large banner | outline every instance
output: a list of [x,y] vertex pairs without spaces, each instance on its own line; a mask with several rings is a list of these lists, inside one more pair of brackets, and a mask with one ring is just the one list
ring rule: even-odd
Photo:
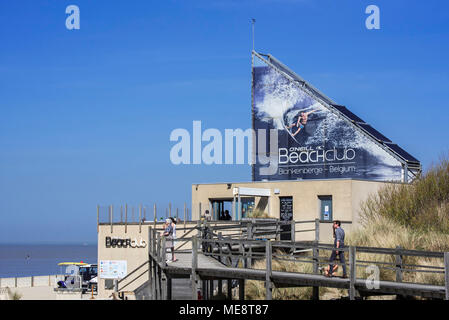
[[[255,181],[266,180],[282,180],[344,178],[356,178],[387,181],[400,181],[402,177],[402,164],[382,148],[372,139],[358,130],[349,122],[319,102],[310,94],[305,92],[298,83],[293,82],[277,69],[266,64],[255,56],[256,62],[253,72],[253,124],[256,132],[260,129],[267,130],[266,150],[260,150],[260,136],[256,134],[256,160],[253,175]],[[264,174],[260,169],[268,166],[260,162],[259,156],[269,150],[269,130],[275,130],[277,134],[277,168],[273,174]]]

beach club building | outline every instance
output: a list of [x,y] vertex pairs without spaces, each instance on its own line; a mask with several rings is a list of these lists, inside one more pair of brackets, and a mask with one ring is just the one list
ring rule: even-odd
[[[216,183],[193,183],[191,191],[191,223],[202,218],[208,209],[212,222],[224,223],[226,210],[233,221],[251,217],[268,217],[286,221],[307,221],[319,219],[320,229],[320,241],[328,242],[332,241],[332,220],[343,220],[345,230],[349,231],[360,223],[360,215],[363,202],[385,185],[393,183],[400,184],[409,183],[421,173],[421,165],[419,161],[346,107],[330,99],[271,55],[252,51],[252,128],[255,133],[255,161],[252,167],[252,181],[244,182],[223,181]],[[98,288],[100,297],[108,297],[113,291],[113,279],[134,272],[142,275],[121,285],[138,297],[145,294],[145,285],[149,273],[139,269],[148,259],[148,249],[146,243],[151,222],[147,221],[112,223],[112,211],[110,223],[98,223],[98,260],[100,274]],[[311,240],[314,235],[309,233],[298,233],[295,240]],[[127,262],[120,265],[114,264],[114,260]],[[127,245],[117,246],[117,239]],[[163,225],[154,223],[161,231]]]
[[[219,220],[227,209],[234,220],[251,216],[251,212],[262,212],[267,216],[283,220],[308,220],[319,219],[323,223],[329,223],[335,219],[352,222],[352,225],[358,225],[361,206],[366,199],[384,185],[390,183],[410,183],[421,171],[421,165],[419,161],[344,106],[336,103],[291,70],[271,55],[252,52],[252,129],[257,133],[264,131],[265,135],[256,134],[256,160],[252,168],[252,182],[234,183],[236,182],[196,184],[192,184],[192,205],[193,219],[197,219],[208,209],[214,220]],[[276,132],[274,137],[267,132]]]

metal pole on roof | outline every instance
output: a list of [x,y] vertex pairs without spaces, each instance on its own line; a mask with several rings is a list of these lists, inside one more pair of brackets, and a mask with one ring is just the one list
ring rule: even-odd
[[253,18],[251,19],[252,27],[252,49],[254,52],[255,48],[255,24],[256,20]]

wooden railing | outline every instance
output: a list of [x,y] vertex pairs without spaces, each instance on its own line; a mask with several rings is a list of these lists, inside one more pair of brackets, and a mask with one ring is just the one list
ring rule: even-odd
[[[319,287],[347,288],[350,300],[354,299],[358,296],[383,295],[418,296],[449,300],[449,253],[412,250],[400,248],[380,248],[353,246],[339,248],[347,257],[348,278],[333,277],[328,278],[321,275],[320,268],[329,264],[329,260],[323,252],[330,252],[335,249],[333,245],[319,242],[319,221],[292,221],[293,226],[303,223],[315,223],[316,228],[304,231],[315,233],[315,241],[288,241],[270,240],[279,237],[281,223],[261,224],[245,221],[238,224],[212,226],[201,222],[194,228],[199,232],[181,240],[191,245],[191,267],[176,271],[176,265],[167,266],[165,259],[165,238],[160,236],[154,229],[150,229],[149,250],[150,275],[153,299],[165,298],[169,289],[166,285],[174,274],[178,276],[183,273],[191,278],[192,288],[192,299],[196,299],[199,279],[240,279],[244,281],[249,279],[265,281],[266,298],[271,300],[273,287],[309,286],[314,288],[313,297],[318,299]],[[404,272],[443,274],[442,286],[431,283],[416,283],[404,282]],[[357,278],[357,268],[371,267],[394,271],[395,280]],[[273,270],[273,261],[285,261],[312,265],[312,273],[284,272]],[[223,264],[224,268],[201,268],[198,264],[199,254],[216,259]],[[443,267],[436,265],[419,265],[406,262],[406,257],[417,257],[443,260]],[[388,259],[376,260],[363,260],[361,254],[388,255],[392,263]],[[253,269],[254,262],[265,260],[265,269]],[[243,230],[239,233],[233,231],[238,229]]]

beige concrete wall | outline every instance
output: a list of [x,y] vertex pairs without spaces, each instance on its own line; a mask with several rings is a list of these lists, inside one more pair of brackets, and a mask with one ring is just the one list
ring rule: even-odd
[[0,278],[0,288],[8,287],[10,288],[19,287],[23,288],[24,287],[30,287],[49,286],[56,287],[59,280],[64,280],[64,275],[48,275],[46,276],[36,276],[28,277],[6,278]]
[[[371,194],[377,191],[381,186],[386,184],[386,182],[381,182],[346,179],[338,180],[310,180],[294,181],[256,182],[238,183],[196,184],[192,185],[192,213],[193,219],[199,219],[199,203],[202,204],[202,212],[209,208],[209,203],[210,199],[233,198],[233,188],[238,187],[246,187],[270,189],[272,195],[269,202],[269,208],[270,216],[274,218],[279,218],[280,197],[287,196],[293,196],[293,209],[294,215],[293,219],[297,221],[312,220],[319,218],[320,208],[320,202],[318,196],[332,196],[333,208],[333,219],[354,222],[351,224],[347,224],[343,226],[348,233],[351,229],[358,226],[361,203]],[[332,242],[332,223],[320,223],[320,241],[327,242]],[[314,240],[314,233],[309,232],[296,234],[296,240]],[[311,224],[300,227],[304,229],[309,229],[315,227]],[[274,194],[274,189],[279,189],[279,194]],[[260,198],[256,197],[256,208]]]
[[375,194],[380,188],[393,183],[387,182],[371,182],[367,183],[363,181],[354,180],[352,183],[352,205],[354,209],[353,212],[353,219],[356,226],[360,225],[360,215],[361,211],[362,203],[367,200],[369,196]]
[[[98,265],[100,265],[100,260],[127,260],[127,272],[128,274],[148,260],[149,248],[148,244],[149,236],[149,227],[153,228],[156,226],[151,222],[146,222],[139,227],[139,225],[127,225],[117,224],[113,225],[112,230],[110,225],[100,225],[98,236]],[[119,284],[119,289],[127,285],[122,291],[133,291],[143,284],[148,280],[148,265],[141,268],[127,279]],[[143,248],[111,248],[106,248],[105,237],[113,237],[123,239],[136,239],[139,243],[141,239],[146,240],[146,246]],[[105,289],[105,279],[102,279],[99,273],[98,284],[98,299],[108,299],[114,291]],[[184,222],[177,223],[177,241],[176,248],[178,248],[184,243],[181,239],[188,230],[184,232]],[[156,228],[157,232],[161,233],[164,227],[163,223],[157,223]],[[191,249],[190,241],[186,245],[182,246],[181,250]],[[195,223],[185,223],[186,228],[190,228],[197,225]],[[198,234],[195,229],[185,237],[190,237]],[[144,274],[138,278],[136,277],[144,273]]]
[[[111,233],[111,227],[108,225],[99,225],[98,242],[98,266],[100,269],[100,260],[127,260],[127,272],[130,273],[136,268],[144,262],[148,260],[148,226],[129,225],[125,227],[125,225],[114,225]],[[147,244],[144,248],[111,248],[106,248],[105,237],[114,237],[122,239],[136,239],[139,243],[142,238]],[[99,268],[98,287],[98,298],[102,299],[107,298],[112,294],[113,290],[105,290],[105,279],[101,279],[100,270]],[[123,290],[132,291],[148,280],[148,273],[146,273]],[[149,267],[142,267],[136,275],[136,276],[144,272]],[[120,282],[119,288],[124,287],[129,281]],[[135,280],[133,276],[130,280]]]

